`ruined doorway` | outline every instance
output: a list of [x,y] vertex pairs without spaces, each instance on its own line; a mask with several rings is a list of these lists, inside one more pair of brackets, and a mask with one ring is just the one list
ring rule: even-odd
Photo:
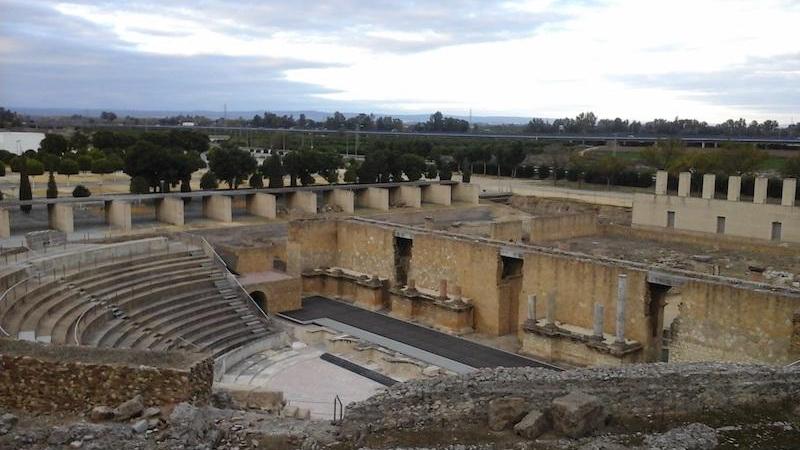
[[254,291],[250,293],[250,296],[259,308],[266,314],[268,314],[268,308],[267,297],[265,293],[261,291]]
[[403,286],[408,284],[408,276],[412,254],[413,240],[397,236],[394,239],[394,248],[395,278],[397,286]]
[[669,340],[670,338],[669,333],[664,334],[664,311],[666,304],[667,295],[672,286],[648,282],[647,287],[648,292],[646,313],[648,324],[648,342],[644,343],[646,350],[646,362],[664,361],[668,358]]
[[523,268],[524,260],[518,258],[501,256],[500,267],[500,279],[498,289],[498,296],[499,302],[498,309],[499,335],[505,335],[511,333],[516,334],[519,326],[519,299],[522,286]]

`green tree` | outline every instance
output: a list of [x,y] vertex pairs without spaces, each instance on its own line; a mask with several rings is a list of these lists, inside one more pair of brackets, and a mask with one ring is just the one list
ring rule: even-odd
[[356,183],[358,180],[358,172],[360,167],[360,163],[356,160],[350,160],[346,165],[345,172],[343,178],[344,182],[349,183]]
[[252,188],[258,189],[262,189],[264,186],[262,175],[258,173],[254,173],[250,178],[248,182],[249,186]]
[[653,168],[661,170],[670,170],[674,169],[678,163],[686,157],[686,150],[683,142],[679,139],[671,139],[666,141],[658,141],[657,144],[642,151],[641,156],[643,163]]
[[130,185],[129,187],[130,193],[137,194],[145,194],[149,193],[150,187],[147,180],[142,177],[132,177],[130,181]]
[[85,134],[78,130],[69,138],[69,148],[77,152],[81,152],[87,150],[90,142],[89,137]]
[[200,180],[200,189],[204,190],[218,189],[218,182],[217,178],[213,172],[209,171],[204,173]]
[[51,154],[59,157],[63,155],[67,152],[69,146],[69,142],[64,136],[57,134],[47,133],[40,144],[40,152]]
[[211,150],[209,153],[209,169],[221,180],[225,181],[231,189],[235,188],[245,180],[257,169],[257,162],[249,152],[231,146],[227,146]]
[[406,153],[399,158],[399,163],[402,168],[402,171],[409,181],[416,181],[421,179],[426,169],[426,163],[424,158],[415,154]]
[[786,178],[800,178],[800,154],[799,154],[791,158],[786,159],[784,165],[781,169],[781,175]]
[[72,192],[73,197],[80,198],[89,197],[92,195],[91,194],[90,190],[86,187],[82,185],[78,185],[74,188],[73,193]]
[[628,164],[626,160],[610,154],[606,154],[599,159],[596,163],[596,171],[606,180],[608,188],[613,183],[617,176],[627,168]]
[[60,163],[60,159],[57,155],[48,153],[40,153],[37,158],[42,162],[44,170],[51,173],[57,170]]
[[5,163],[1,162],[0,163],[0,177],[5,177],[6,175],[6,167]]
[[97,159],[92,162],[91,172],[95,174],[108,174],[114,172],[114,168],[109,160],[105,158]]
[[25,164],[26,168],[26,174],[36,176],[44,174],[44,165],[39,161],[35,159],[27,159]]
[[[27,173],[27,169],[26,164],[23,163],[20,169],[20,177],[19,200],[32,200],[32,190],[29,177]],[[30,213],[32,206],[30,205],[20,205],[21,211],[26,214]]]
[[67,158],[63,158],[60,162],[57,170],[60,175],[66,175],[69,180],[69,176],[79,174],[79,168],[78,164],[75,160]]
[[54,176],[53,172],[50,172],[47,185],[46,194],[46,198],[58,198],[58,190],[56,182]]
[[268,184],[269,188],[279,188],[283,187],[283,180],[285,172],[280,156],[276,154],[273,154],[265,160],[262,164],[261,170],[262,174],[268,178],[269,182]]
[[80,155],[77,159],[77,163],[79,167],[79,170],[84,172],[92,170],[91,169],[92,165],[92,161],[93,161],[91,157],[87,155]]

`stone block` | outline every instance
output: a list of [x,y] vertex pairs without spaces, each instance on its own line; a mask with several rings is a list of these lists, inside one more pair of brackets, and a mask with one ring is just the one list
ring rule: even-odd
[[325,192],[324,197],[324,201],[326,205],[336,207],[345,213],[350,214],[354,213],[355,201],[355,195],[353,191],[346,189],[333,189],[333,190]]
[[535,409],[531,411],[519,422],[513,427],[516,434],[527,439],[536,439],[542,434],[550,429],[550,421],[548,415],[544,412]]
[[370,187],[356,191],[355,200],[356,207],[375,209],[383,211],[389,211],[389,193],[388,189]]
[[435,204],[445,206],[450,206],[452,201],[451,192],[451,185],[433,184],[426,186],[422,186],[422,202]]
[[783,180],[782,199],[781,205],[786,206],[794,206],[795,202],[797,185],[797,178],[788,178]]
[[155,204],[156,212],[156,220],[160,222],[167,223],[173,225],[184,225],[184,203],[181,198],[173,197],[164,197],[166,198],[157,199]]
[[50,204],[48,207],[48,220],[50,229],[61,231],[65,233],[72,233],[74,230],[73,209],[71,204]]
[[552,419],[553,429],[560,434],[573,438],[578,438],[586,436],[603,426],[607,417],[603,406],[597,397],[578,391],[574,391],[564,396],[554,399],[552,405]]
[[768,181],[767,177],[760,176],[755,178],[754,187],[754,191],[753,202],[757,204],[762,204],[766,202],[767,195]]
[[232,202],[231,197],[222,195],[211,195],[202,198],[202,208],[203,216],[210,219],[226,223],[232,222]]
[[390,188],[390,207],[402,207],[421,208],[421,189],[416,186],[400,186],[396,187]]
[[691,190],[691,172],[680,172],[679,177],[678,196],[683,197],[689,197]]
[[10,237],[11,230],[10,223],[10,215],[8,210],[4,208],[0,208],[0,239],[2,239]]
[[655,194],[660,195],[664,195],[667,193],[668,181],[668,172],[666,171],[660,170],[656,172]]
[[451,191],[452,201],[473,204],[479,204],[479,186],[474,184],[466,183],[459,183],[451,186],[452,190]]
[[505,397],[491,400],[488,405],[488,425],[491,430],[498,431],[509,429],[523,418],[528,411],[529,406],[525,399],[518,397]]
[[260,217],[271,219],[276,218],[277,214],[276,199],[274,195],[262,193],[257,193],[246,196],[246,207],[248,214]]
[[727,201],[739,201],[741,193],[741,176],[729,176],[728,181],[728,188]]
[[712,199],[714,198],[716,183],[716,178],[715,174],[704,174],[703,178],[702,193],[702,198],[707,199]]
[[104,201],[105,223],[110,226],[114,226],[126,231],[130,230],[132,227],[132,219],[131,206],[130,202],[118,200]]
[[137,416],[141,415],[144,409],[143,401],[141,396],[137,395],[137,396],[121,404],[113,410],[114,419],[118,421],[124,421]]
[[315,192],[309,191],[297,191],[288,194],[287,203],[288,209],[304,214],[317,214],[317,197]]

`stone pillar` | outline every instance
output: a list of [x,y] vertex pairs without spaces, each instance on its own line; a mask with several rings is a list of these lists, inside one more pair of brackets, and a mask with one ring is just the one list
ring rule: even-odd
[[452,291],[452,295],[455,300],[461,300],[462,293],[461,288],[459,285],[454,285]]
[[729,176],[728,181],[728,186],[727,201],[740,201],[741,185],[741,176]]
[[421,187],[422,193],[422,202],[436,204],[446,206],[450,206],[452,202],[451,192],[452,190],[450,185],[434,184]]
[[536,321],[536,295],[529,295],[528,298],[528,302],[527,306],[528,312],[528,320],[531,320]]
[[604,306],[597,302],[594,306],[593,336],[596,338],[601,339],[603,338],[604,320]]
[[655,195],[663,195],[667,194],[668,182],[668,172],[663,170],[658,170],[656,174]]
[[797,179],[795,178],[788,178],[783,180],[782,202],[780,203],[784,206],[794,206],[796,197]]
[[767,193],[768,179],[762,176],[755,177],[754,190],[753,203],[762,204],[766,202]]
[[335,206],[339,208],[344,212],[350,214],[354,214],[355,204],[355,194],[352,190],[344,189],[334,189],[323,193],[324,203],[328,206]]
[[683,197],[689,197],[691,190],[691,172],[680,172],[679,177],[678,196]]
[[202,197],[202,208],[203,216],[210,219],[226,223],[232,222],[232,202],[231,197],[223,195],[211,195]]
[[60,203],[48,204],[48,218],[49,228],[67,233],[71,233],[74,231],[73,210],[72,205]]
[[548,295],[548,301],[546,315],[546,325],[555,326],[556,316],[556,299],[555,292],[551,291]]
[[713,199],[715,192],[715,181],[716,179],[715,174],[704,174],[703,178],[702,197],[705,199]]
[[156,219],[160,222],[176,225],[184,225],[185,221],[184,214],[184,203],[181,198],[173,197],[163,197],[155,201],[156,213]]
[[390,207],[397,207],[402,206],[414,208],[421,208],[421,191],[420,187],[414,186],[397,186],[389,189],[389,198]]
[[466,183],[463,182],[455,185],[451,185],[451,193],[452,201],[473,204],[479,204],[479,186],[474,184]]
[[305,214],[317,214],[317,198],[316,193],[309,191],[296,191],[288,194],[287,204],[289,210],[298,210]]
[[440,279],[439,293],[439,297],[442,299],[446,299],[448,298],[447,289],[447,281],[446,279],[442,279],[441,281]]
[[271,219],[275,219],[277,215],[276,197],[272,194],[258,193],[246,195],[246,207],[248,214],[255,216]]
[[130,202],[119,200],[104,201],[105,223],[110,226],[116,227],[125,231],[131,230],[132,226],[132,215]]
[[624,344],[625,342],[624,334],[625,324],[625,307],[626,301],[627,279],[627,275],[621,273],[618,277],[617,305],[616,310],[616,337],[615,342],[619,344]]
[[7,208],[0,208],[0,239],[9,238],[11,234],[10,219],[10,214]]
[[389,190],[382,188],[369,187],[369,188],[357,190],[355,196],[355,206],[361,208],[367,208],[385,211],[389,211]]

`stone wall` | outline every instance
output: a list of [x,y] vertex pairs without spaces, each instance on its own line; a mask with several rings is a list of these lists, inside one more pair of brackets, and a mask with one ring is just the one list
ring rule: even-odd
[[599,397],[615,426],[669,426],[677,422],[702,419],[707,422],[722,418],[745,417],[760,413],[773,414],[793,408],[800,393],[800,368],[775,367],[754,365],[696,364],[666,364],[660,363],[609,368],[582,369],[562,372],[535,368],[512,368],[484,369],[466,375],[423,381],[412,381],[396,385],[364,401],[348,405],[342,430],[346,436],[367,433],[374,436],[387,431],[396,437],[404,431],[418,434],[421,429],[432,434],[446,429],[473,430],[475,434],[487,432],[488,404],[491,400],[510,396],[523,398],[532,408],[550,403],[553,399],[577,390]]
[[338,254],[337,237],[338,221],[327,219],[308,219],[304,220],[295,220],[290,222],[288,230],[287,250],[288,266],[288,273],[299,277],[302,271],[323,267],[335,266]]
[[389,279],[393,285],[395,279],[394,250],[394,234],[392,228],[377,226],[371,224],[345,221],[341,221],[337,231],[338,253],[337,261],[335,265],[373,276]]
[[588,213],[572,214],[567,215],[534,217],[530,219],[528,236],[530,241],[540,241],[540,242],[594,235],[598,233],[597,218],[597,214],[593,212]]
[[273,241],[257,245],[241,246],[234,246],[222,244],[215,248],[220,255],[231,267],[235,272],[241,274],[270,271],[275,268],[275,259],[286,264],[287,260],[286,242]]
[[517,242],[522,240],[523,236],[523,220],[504,220],[502,221],[496,221],[491,223],[489,227],[489,237],[492,239],[508,242]]
[[23,341],[0,339],[0,407],[36,412],[62,411],[81,413],[100,405],[116,405],[140,394],[146,406],[189,402],[204,405],[209,399],[213,377],[213,361],[208,355],[189,353],[144,351],[70,346],[49,346]]

